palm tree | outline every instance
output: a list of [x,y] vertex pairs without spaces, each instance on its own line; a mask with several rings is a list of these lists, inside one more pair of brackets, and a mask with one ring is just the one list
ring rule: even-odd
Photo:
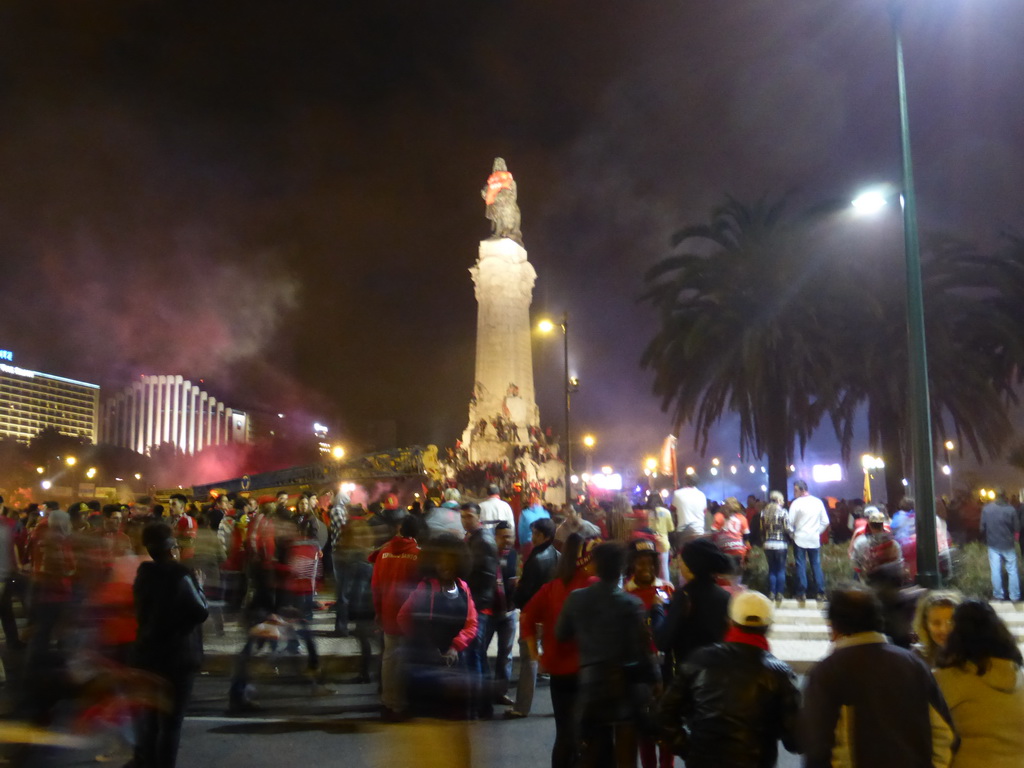
[[[937,443],[953,437],[962,450],[969,449],[978,460],[999,455],[1013,431],[1005,406],[1016,398],[1014,380],[1024,357],[1016,297],[1024,286],[1023,261],[1003,253],[985,255],[960,240],[932,237],[922,264],[932,429]],[[851,436],[854,407],[863,402],[867,405],[869,443],[879,447],[886,461],[886,486],[889,503],[896,503],[903,494],[904,459],[909,439],[907,373],[908,366],[904,285],[899,276],[875,268],[860,274],[856,316],[850,319],[869,331],[860,335],[846,357],[843,378],[847,386],[839,433]],[[890,262],[898,268],[900,260]]]
[[677,426],[693,423],[695,448],[705,452],[710,431],[728,411],[738,415],[740,450],[744,455],[767,456],[770,488],[787,489],[787,468],[799,447],[800,453],[825,414],[831,414],[837,430],[843,425],[844,384],[836,374],[841,369],[835,352],[848,344],[851,325],[836,320],[844,316],[851,296],[838,276],[845,268],[832,262],[813,244],[813,226],[823,208],[787,218],[784,200],[769,203],[764,198],[749,207],[730,197],[713,211],[709,223],[686,226],[671,238],[676,252],[650,269],[645,276],[647,287],[640,300],[654,305],[660,316],[660,325],[642,355],[641,366],[655,372],[653,389]]

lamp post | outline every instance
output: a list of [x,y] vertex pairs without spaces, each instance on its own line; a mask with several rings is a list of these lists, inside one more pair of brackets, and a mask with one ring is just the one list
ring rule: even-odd
[[896,56],[902,157],[904,230],[907,283],[907,302],[910,426],[913,464],[918,576],[919,583],[928,588],[937,588],[940,584],[935,518],[934,464],[929,393],[924,311],[916,205],[909,126],[903,46],[901,32],[904,0],[892,0],[890,9]]
[[[563,333],[564,365],[564,383],[565,405],[564,412],[565,472],[564,479],[566,498],[566,503],[572,503],[572,460],[570,423],[571,395],[578,390],[579,382],[578,378],[569,376],[568,314],[566,310],[562,315],[559,325]],[[543,333],[551,333],[556,326],[555,322],[545,318],[538,323],[538,329]]]
[[596,439],[591,433],[583,436],[582,441],[583,445],[586,450],[586,455],[587,459],[586,464],[586,472],[591,475],[593,471],[592,467],[593,449],[596,444]]

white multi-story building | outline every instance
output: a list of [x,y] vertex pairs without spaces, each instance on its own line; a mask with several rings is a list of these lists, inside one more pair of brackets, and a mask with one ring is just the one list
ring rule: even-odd
[[62,433],[86,439],[94,443],[98,441],[99,385],[13,366],[13,353],[0,349],[0,362],[0,370],[0,436],[27,442],[44,428],[55,428]]
[[251,442],[251,427],[248,415],[243,411],[229,407],[179,375],[143,376],[119,393],[107,399],[103,407],[100,422],[102,440],[144,454],[163,444],[171,444],[183,453],[194,454],[209,446]]

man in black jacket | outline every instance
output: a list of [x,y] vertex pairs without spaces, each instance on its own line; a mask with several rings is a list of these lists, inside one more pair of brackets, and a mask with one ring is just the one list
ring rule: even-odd
[[[544,584],[552,579],[560,555],[554,546],[555,524],[550,518],[541,518],[530,524],[532,549],[523,566],[523,570],[514,595],[514,604],[522,610]],[[520,668],[515,705],[505,713],[505,717],[511,719],[526,717],[532,708],[532,702],[535,686],[538,663],[531,658],[528,643],[520,637],[519,644]]]
[[579,650],[580,668],[578,676],[577,733],[580,751],[579,768],[603,768],[635,766],[637,749],[636,727],[646,706],[651,687],[660,685],[660,675],[645,617],[644,605],[638,598],[625,592],[619,585],[626,562],[625,548],[618,542],[608,542],[596,546],[593,556],[599,581],[591,586],[571,592],[566,600],[556,625],[555,634],[559,642],[576,641]]
[[776,765],[779,739],[789,752],[797,752],[796,734],[800,698],[794,674],[790,667],[770,653],[766,636],[773,620],[774,609],[771,601],[758,592],[746,591],[732,596],[729,605],[730,628],[722,642],[696,649],[680,667],[660,706],[660,719],[666,739],[675,753],[683,757],[688,768],[769,768]]
[[479,506],[474,503],[466,503],[461,506],[461,520],[466,533],[466,543],[470,554],[471,568],[467,581],[477,613],[478,623],[477,634],[464,653],[469,674],[475,676],[479,695],[474,696],[475,707],[471,711],[471,715],[486,719],[493,717],[493,703],[494,693],[486,655],[487,650],[486,643],[491,626],[497,579],[498,555],[492,532],[481,524]]
[[161,768],[175,768],[185,708],[190,697],[194,676],[201,663],[202,645],[199,628],[208,615],[207,601],[192,572],[177,561],[178,546],[169,525],[162,523],[152,523],[143,530],[142,541],[153,561],[139,565],[133,588],[137,621],[136,666],[153,673],[166,683],[170,702],[167,710],[149,709],[139,716],[137,723],[137,738],[134,765]]

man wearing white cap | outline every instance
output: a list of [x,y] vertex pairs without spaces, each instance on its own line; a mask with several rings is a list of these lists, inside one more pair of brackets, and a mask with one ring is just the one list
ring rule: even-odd
[[666,738],[676,754],[684,757],[687,768],[759,768],[776,765],[779,739],[788,751],[797,752],[796,736],[800,699],[793,670],[770,653],[766,636],[773,622],[774,605],[760,592],[744,591],[732,596],[729,605],[730,625],[723,642],[695,650],[683,663],[661,703],[660,720]]
[[886,516],[878,507],[872,505],[865,508],[867,523],[865,534],[857,538],[854,544],[851,558],[854,570],[864,582],[870,582],[875,573],[883,569],[901,574],[903,569],[902,549],[891,532],[885,531]]

